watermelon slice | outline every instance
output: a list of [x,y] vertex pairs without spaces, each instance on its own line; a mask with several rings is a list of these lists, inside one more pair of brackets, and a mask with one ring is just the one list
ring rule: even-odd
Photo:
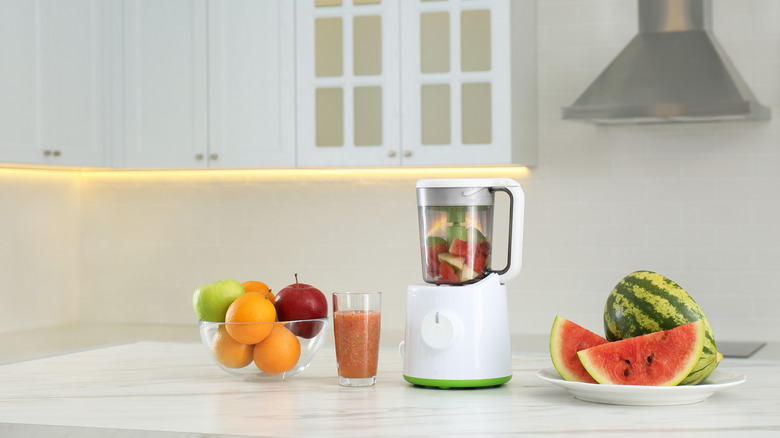
[[570,381],[597,383],[584,368],[577,354],[578,351],[606,343],[606,339],[560,316],[556,316],[552,328],[550,342],[550,351],[553,364],[563,379]]
[[706,332],[703,320],[699,320],[669,330],[657,332],[591,347],[577,353],[585,369],[598,383],[624,385],[674,386],[681,382],[693,369],[702,353]]
[[455,238],[451,243],[448,250],[451,255],[462,257],[467,257],[469,253],[469,245],[466,241]]
[[439,264],[440,283],[456,283],[459,281],[459,277],[454,268],[449,264],[443,261]]

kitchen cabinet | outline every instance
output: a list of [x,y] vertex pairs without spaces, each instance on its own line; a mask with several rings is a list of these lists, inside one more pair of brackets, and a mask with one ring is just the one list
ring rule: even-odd
[[[535,112],[534,83],[534,2],[510,2],[506,0],[476,0],[468,2],[438,2],[424,1],[392,2],[373,0],[316,0],[297,3],[297,157],[300,166],[333,165],[411,165],[533,164],[535,157],[535,118],[529,116]],[[515,32],[515,25],[524,30]]]
[[18,163],[85,166],[102,166],[109,162],[105,111],[105,80],[104,76],[105,52],[105,4],[100,0],[0,0],[0,79],[0,156],[0,161]]
[[123,31],[118,49],[123,53],[122,69],[118,79],[122,134],[119,138],[117,152],[121,166],[134,168],[263,167],[294,166],[293,92],[292,25],[293,4],[285,1],[217,0],[125,0],[119,19]]

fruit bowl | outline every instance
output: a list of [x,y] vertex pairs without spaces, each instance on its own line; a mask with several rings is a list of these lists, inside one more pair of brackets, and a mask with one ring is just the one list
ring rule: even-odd
[[[252,323],[232,323],[199,321],[201,339],[215,362],[220,368],[229,374],[250,380],[284,380],[304,371],[321,350],[327,332],[328,318],[278,322]],[[255,344],[244,344],[236,341],[233,337],[248,332],[255,333],[268,333],[263,340]]]

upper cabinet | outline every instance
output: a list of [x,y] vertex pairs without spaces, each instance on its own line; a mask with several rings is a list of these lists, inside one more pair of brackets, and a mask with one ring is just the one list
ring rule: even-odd
[[100,0],[0,0],[0,123],[0,162],[62,165],[101,166],[108,163],[105,109],[106,84],[104,76],[105,58],[105,3]]
[[135,168],[224,167],[277,167],[294,165],[293,42],[293,3],[284,1],[222,0],[125,0],[119,21],[123,30],[118,49],[123,55],[120,85],[123,134],[117,143],[116,153],[122,166]]
[[299,166],[533,164],[535,157],[535,2],[502,0],[29,0],[0,0],[0,162],[141,168],[255,168]]
[[210,157],[217,156],[217,161],[212,161],[212,166],[227,167],[291,167],[295,165],[295,109],[294,2],[286,0],[209,0],[209,59],[208,63],[209,81],[209,145]]
[[[298,3],[297,20],[298,133],[297,150],[299,165],[413,165],[533,164],[535,160],[535,113],[534,2],[512,2],[505,0],[442,1],[313,0]],[[523,28],[520,40],[514,40],[514,25]]]

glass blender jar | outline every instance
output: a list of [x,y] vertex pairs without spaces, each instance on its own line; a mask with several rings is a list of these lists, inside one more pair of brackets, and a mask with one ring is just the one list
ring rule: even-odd
[[[421,256],[424,281],[431,284],[444,285],[461,285],[477,282],[493,271],[504,275],[512,264],[513,247],[510,249],[506,267],[496,272],[491,267],[491,257],[493,222],[493,211],[496,191],[504,191],[510,195],[510,202],[515,203],[511,191],[504,180],[483,180],[453,179],[451,180],[421,180],[417,185],[418,210],[421,244]],[[514,227],[510,227],[510,242],[513,240],[511,234]],[[510,215],[514,213],[514,208],[510,208]],[[510,224],[515,219],[510,216]],[[519,252],[517,262],[519,266]]]

